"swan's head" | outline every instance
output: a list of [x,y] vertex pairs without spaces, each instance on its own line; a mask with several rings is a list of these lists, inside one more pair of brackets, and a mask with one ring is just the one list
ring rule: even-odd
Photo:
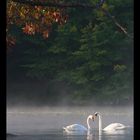
[[94,115],[96,117],[100,115],[100,113],[99,112],[95,112]]
[[93,121],[95,120],[95,115],[89,115],[89,117],[87,117]]

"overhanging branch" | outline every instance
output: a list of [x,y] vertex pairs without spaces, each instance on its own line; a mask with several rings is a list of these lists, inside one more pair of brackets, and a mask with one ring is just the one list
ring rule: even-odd
[[28,5],[35,6],[40,6],[49,7],[64,8],[90,8],[95,9],[101,7],[105,1],[106,0],[100,0],[100,1],[97,5],[93,5],[78,3],[63,3],[49,2],[36,1],[26,0],[13,0],[11,1],[15,2]]
[[114,22],[114,23],[123,33],[129,37],[131,37],[128,33],[125,28],[120,25],[117,21],[108,11],[103,8],[102,7],[103,3],[104,5],[105,0],[100,0],[99,3],[96,4],[96,5],[77,3],[64,3],[48,2],[44,2],[37,0],[39,1],[25,0],[13,0],[11,1],[15,2],[28,5],[33,6],[40,6],[49,7],[64,8],[79,8],[94,9],[99,9]]
[[117,21],[108,11],[103,8],[101,8],[101,11],[112,20],[117,27],[127,36],[131,38],[133,37],[129,35],[125,28],[120,25]]

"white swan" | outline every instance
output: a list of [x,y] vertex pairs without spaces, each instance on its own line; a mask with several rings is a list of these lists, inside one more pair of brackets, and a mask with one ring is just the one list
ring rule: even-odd
[[66,132],[70,134],[73,133],[71,134],[75,133],[79,133],[77,132],[82,133],[86,132],[91,129],[90,122],[90,120],[94,121],[94,119],[95,115],[89,115],[87,118],[87,128],[82,125],[78,124],[73,124],[62,128],[66,131],[64,132]]
[[111,133],[115,134],[116,133],[117,134],[119,132],[123,133],[122,129],[123,130],[128,127],[123,124],[119,123],[112,123],[107,126],[103,129],[102,129],[102,118],[100,113],[98,112],[97,111],[94,115],[94,118],[98,116],[99,118],[99,131],[101,132],[103,130],[103,131],[111,134]]

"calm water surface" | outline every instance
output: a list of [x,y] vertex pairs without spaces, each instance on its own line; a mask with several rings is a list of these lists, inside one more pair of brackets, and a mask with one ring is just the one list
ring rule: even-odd
[[[131,107],[97,107],[91,106],[93,107],[76,107],[72,108],[68,107],[54,108],[55,107],[48,108],[50,107],[34,108],[17,108],[7,109],[7,140],[133,140],[133,108]],[[122,123],[131,127],[121,133],[117,134],[107,134],[103,133],[99,136],[98,127],[98,119],[92,124],[93,130],[90,134],[69,134],[69,135],[64,132],[63,133],[62,127],[65,126],[76,123],[86,126],[86,119],[89,114],[93,114],[97,111],[102,114],[103,122],[103,128],[111,123],[116,122]]]

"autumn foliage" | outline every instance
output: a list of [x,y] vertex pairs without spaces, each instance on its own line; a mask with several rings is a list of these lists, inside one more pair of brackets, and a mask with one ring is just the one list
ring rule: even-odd
[[101,0],[97,3],[93,5],[81,3],[65,3],[59,0],[8,0],[7,3],[7,42],[8,46],[11,46],[15,44],[16,39],[15,39],[9,35],[9,29],[10,29],[12,25],[20,27],[20,28],[25,34],[30,35],[41,34],[44,39],[47,39],[52,29],[52,25],[54,24],[61,25],[65,24],[67,22],[68,16],[66,13],[66,8],[77,8],[77,7],[93,9],[98,9],[101,15],[103,15],[107,17],[114,23],[116,27],[118,27],[123,34],[132,39],[134,38],[127,32],[127,29],[122,26],[112,15],[108,10],[109,9],[107,5],[105,4],[105,0]]
[[[28,35],[35,35],[36,33],[41,34],[46,40],[48,37],[52,27],[52,24],[56,23],[59,25],[65,24],[67,20],[67,16],[65,13],[64,9],[62,9],[38,6],[34,6],[18,3],[11,1],[13,0],[8,0],[7,3],[7,41],[7,45],[10,46],[14,45],[16,40],[17,39],[15,39],[9,35],[9,30],[10,28],[13,24],[20,27],[23,32]],[[56,2],[55,0],[53,1]]]

